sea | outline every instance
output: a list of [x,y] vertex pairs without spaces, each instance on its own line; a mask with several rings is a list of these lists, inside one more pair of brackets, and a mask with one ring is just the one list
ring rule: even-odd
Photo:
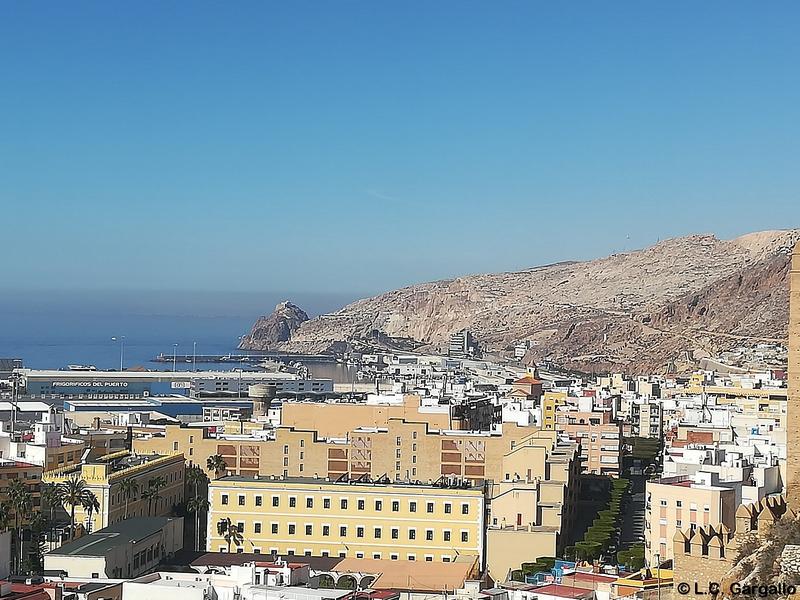
[[[177,355],[207,354],[236,354],[239,338],[248,332],[259,315],[269,313],[286,294],[264,294],[254,298],[244,295],[195,294],[189,298],[179,294],[177,301],[170,302],[161,295],[113,294],[68,294],[58,293],[45,296],[3,294],[0,298],[0,358],[21,358],[25,367],[39,369],[60,369],[72,364],[92,365],[99,369],[119,369],[121,357],[125,368],[139,367],[155,370],[172,370],[172,363],[151,362],[160,353],[171,357],[174,350]],[[312,315],[334,310],[351,299],[334,296],[309,295],[293,301]],[[333,378],[336,382],[350,382],[357,376],[352,368],[332,362],[308,364],[313,377]],[[198,368],[230,369],[240,365],[213,363],[198,364]],[[192,370],[192,363],[177,361],[176,370]]]

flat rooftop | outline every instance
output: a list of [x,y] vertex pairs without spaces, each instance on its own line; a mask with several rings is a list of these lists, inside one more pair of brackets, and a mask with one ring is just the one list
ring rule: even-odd
[[124,520],[68,543],[50,552],[51,555],[66,556],[88,556],[97,557],[104,556],[113,549],[125,544],[141,541],[159,532],[173,519],[165,517],[135,517]]
[[442,485],[434,483],[423,482],[418,480],[406,482],[402,481],[384,481],[368,480],[360,481],[356,479],[337,481],[324,478],[306,477],[261,477],[255,478],[251,476],[235,475],[229,475],[210,481],[210,487],[220,482],[240,482],[255,483],[312,485],[321,486],[325,485],[345,487],[351,485],[359,485],[381,487],[419,488],[434,489],[464,489],[477,490],[482,489],[482,485],[475,485],[464,482],[463,484]]

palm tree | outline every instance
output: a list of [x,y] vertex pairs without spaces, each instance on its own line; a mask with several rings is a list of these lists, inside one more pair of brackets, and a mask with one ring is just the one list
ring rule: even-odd
[[75,508],[79,505],[83,505],[83,499],[86,488],[86,482],[76,476],[59,483],[61,497],[64,504],[70,506],[71,539],[75,539]]
[[194,492],[193,496],[197,498],[199,494],[199,488],[201,484],[207,484],[208,478],[203,470],[198,466],[192,466],[186,472],[186,483],[192,486]]
[[151,512],[153,503],[156,503],[156,509],[158,509],[158,503],[162,498],[160,492],[166,485],[166,481],[163,476],[159,476],[151,479],[148,482],[148,487],[142,493],[142,498],[148,500],[148,516],[151,516]]
[[101,508],[98,500],[95,494],[90,490],[85,490],[81,502],[82,506],[86,512],[88,517],[88,532],[91,533],[92,529],[92,516],[95,511],[100,512]]
[[23,518],[29,521],[32,508],[32,494],[22,480],[18,479],[14,479],[8,486],[7,491],[9,502],[14,514],[14,520],[17,539],[17,571],[21,573],[23,558]]
[[125,507],[124,518],[128,519],[128,508],[130,499],[135,499],[136,495],[139,491],[139,484],[134,478],[128,478],[120,481],[120,489],[125,499]]
[[52,541],[54,534],[55,517],[54,516],[56,508],[63,506],[62,490],[58,485],[51,483],[43,483],[41,493],[42,503],[47,507],[49,514],[50,540]]
[[208,499],[204,497],[193,497],[188,501],[187,506],[188,511],[195,514],[195,548],[198,552],[200,549],[200,513],[209,511],[210,505]]
[[227,544],[227,550],[230,554],[231,544],[234,543],[237,547],[241,545],[243,541],[243,537],[237,526],[234,526],[230,518],[222,518],[217,525],[218,532],[222,534],[223,538]]
[[227,464],[222,456],[217,454],[210,456],[207,460],[207,466],[208,470],[214,473],[215,478],[219,477],[221,473],[224,473],[227,469]]

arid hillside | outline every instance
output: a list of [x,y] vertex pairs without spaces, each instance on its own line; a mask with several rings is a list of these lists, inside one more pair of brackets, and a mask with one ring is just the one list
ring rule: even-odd
[[[351,344],[404,348],[443,349],[451,333],[469,327],[484,349],[501,352],[520,341],[533,340],[530,359],[549,361],[564,367],[596,372],[616,369],[637,372],[692,368],[694,358],[744,343],[785,339],[788,314],[787,273],[791,249],[800,236],[800,229],[752,233],[732,240],[721,240],[711,235],[696,235],[666,240],[649,248],[585,262],[567,262],[515,272],[475,275],[411,286],[355,302],[338,311],[303,322],[276,348],[301,352],[340,350]],[[244,341],[248,348],[266,349],[255,332]]]

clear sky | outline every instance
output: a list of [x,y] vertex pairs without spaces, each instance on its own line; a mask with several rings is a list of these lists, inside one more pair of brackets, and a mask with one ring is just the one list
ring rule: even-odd
[[316,2],[25,2],[0,2],[0,204],[2,208],[3,284],[20,289],[226,290],[232,292],[291,290],[357,295],[460,274],[513,269],[561,260],[591,258],[692,232],[713,232],[725,238],[754,230],[800,226],[800,5],[795,2],[429,2],[322,1]]

